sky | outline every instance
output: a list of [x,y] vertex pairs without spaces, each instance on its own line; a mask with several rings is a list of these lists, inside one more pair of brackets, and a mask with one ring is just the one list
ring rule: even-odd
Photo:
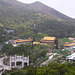
[[51,7],[64,14],[70,17],[75,18],[75,0],[17,0],[24,3],[29,3],[27,4],[32,3],[36,1],[39,1],[50,7]]

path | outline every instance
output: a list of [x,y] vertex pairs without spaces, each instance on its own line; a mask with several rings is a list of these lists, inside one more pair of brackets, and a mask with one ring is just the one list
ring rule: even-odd
[[48,60],[47,60],[40,65],[42,66],[43,65],[47,65],[49,61],[53,58],[54,55],[56,55],[56,53],[51,53],[51,55]]
[[[3,59],[7,58],[8,57],[4,57],[0,58],[0,65],[2,65],[5,71],[6,70],[10,70],[10,67],[3,64]],[[1,72],[0,72],[0,75],[3,73]]]

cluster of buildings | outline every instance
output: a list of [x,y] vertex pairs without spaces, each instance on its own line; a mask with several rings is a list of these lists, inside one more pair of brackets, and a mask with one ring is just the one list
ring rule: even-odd
[[8,44],[12,44],[14,47],[19,45],[22,44],[30,43],[35,44],[46,44],[44,45],[51,44],[55,44],[55,42],[56,38],[54,37],[45,37],[41,39],[40,42],[34,42],[33,39],[29,38],[30,39],[22,39],[12,40],[8,40],[10,41],[4,43]]
[[75,40],[73,40],[72,43],[65,42],[64,47],[64,48],[68,49],[72,49],[75,48]]
[[[7,44],[11,43],[13,46],[17,46],[21,44],[31,43],[34,44],[55,44],[55,42],[56,38],[54,37],[45,37],[41,39],[40,42],[34,42],[33,39],[29,38],[30,39],[21,39],[13,40],[9,40],[7,43],[6,41]],[[10,56],[10,61],[9,59],[10,63],[10,69],[15,67],[16,68],[21,67],[22,69],[25,65],[29,66],[29,56],[27,57],[22,56],[24,55],[20,56],[14,55],[16,56]],[[14,66],[13,64],[14,62]]]
[[66,58],[66,60],[74,62],[75,60],[75,38],[69,38],[69,40],[72,40],[72,43],[65,42],[64,47],[64,48],[69,50],[70,52],[71,50],[71,55],[68,55]]

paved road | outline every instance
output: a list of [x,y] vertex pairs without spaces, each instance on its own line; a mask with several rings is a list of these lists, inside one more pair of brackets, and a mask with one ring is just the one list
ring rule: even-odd
[[4,57],[2,58],[0,58],[0,65],[4,66],[3,61]]
[[56,53],[52,53],[48,60],[47,60],[40,65],[42,66],[43,65],[47,65],[49,61],[53,58],[54,55],[56,55]]
[[[4,57],[2,58],[0,58],[0,65],[4,67],[3,61]],[[0,72],[0,75],[3,73],[1,72]]]
[[[5,71],[6,70],[10,70],[10,67],[3,64],[3,59],[8,58],[6,57],[2,57],[4,58],[0,58],[0,65],[2,65]],[[0,72],[0,75],[3,73],[1,72]]]

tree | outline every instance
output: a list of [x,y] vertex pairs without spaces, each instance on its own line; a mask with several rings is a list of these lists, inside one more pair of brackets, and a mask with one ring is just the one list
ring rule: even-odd
[[4,44],[4,46],[2,48],[2,52],[8,54],[6,55],[11,55],[12,54],[13,46],[12,44]]

